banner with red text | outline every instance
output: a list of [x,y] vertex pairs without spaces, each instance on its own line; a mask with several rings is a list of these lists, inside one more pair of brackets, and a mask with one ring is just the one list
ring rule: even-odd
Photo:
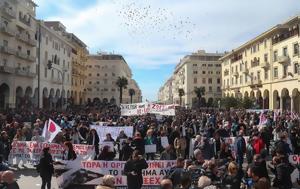
[[[64,188],[70,186],[73,188],[79,185],[99,185],[102,181],[102,177],[107,174],[115,176],[116,180],[115,185],[119,188],[127,188],[127,179],[125,175],[123,175],[124,166],[126,162],[124,161],[88,161],[74,162],[70,161],[64,166],[55,166],[55,172],[59,174],[57,174],[57,180],[59,188]],[[161,179],[165,176],[169,174],[170,169],[174,166],[176,161],[147,161],[148,165],[148,169],[143,170],[143,182],[145,187],[154,186],[159,186]]]
[[[47,143],[45,142],[41,143],[33,141],[16,141],[12,142],[12,148],[9,155],[9,163],[12,164],[18,164],[21,162],[24,164],[29,164],[34,165],[38,164],[43,148],[48,147],[50,148],[50,152],[54,160],[62,160],[64,148],[64,146],[60,144],[52,143]],[[73,147],[78,157],[78,159],[83,160],[90,160],[94,158],[95,153],[94,146],[90,145],[73,144]]]
[[153,114],[171,116],[175,116],[175,109],[176,105],[175,104],[165,105],[158,104],[147,102],[145,103],[126,104],[122,104],[120,105],[121,111],[121,115],[124,116],[130,116],[145,115],[149,113]]

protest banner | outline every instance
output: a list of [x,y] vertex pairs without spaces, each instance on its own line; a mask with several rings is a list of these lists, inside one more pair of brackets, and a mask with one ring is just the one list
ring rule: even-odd
[[102,150],[104,147],[104,146],[108,146],[109,147],[109,151],[112,152],[114,151],[114,142],[102,142],[100,146],[101,146]]
[[168,137],[164,136],[165,137],[161,137],[161,143],[162,147],[166,148],[167,147],[169,146]]
[[122,116],[128,116],[143,115],[148,114],[150,110],[150,104],[148,103],[136,103],[134,104],[122,104],[120,105],[121,113]]
[[120,105],[121,111],[121,115],[124,116],[128,116],[145,115],[149,113],[153,114],[169,116],[175,116],[175,110],[176,104],[164,105],[152,103],[146,102],[148,103],[144,103],[126,104],[122,104]]
[[99,137],[99,140],[100,144],[105,140],[106,136],[106,134],[110,133],[112,137],[115,141],[119,135],[121,131],[125,131],[124,132],[127,136],[128,137],[132,137],[133,135],[133,127],[131,126],[106,126],[90,125],[90,128],[96,130]]
[[[99,185],[102,181],[102,177],[107,174],[115,176],[116,180],[115,186],[119,188],[127,188],[127,181],[126,177],[123,172],[126,161],[81,161],[81,163],[77,162],[70,162],[71,166],[70,167],[69,162],[65,163],[68,168],[62,167],[57,168],[55,165],[55,171],[60,173],[57,178],[59,188],[63,188],[69,186],[72,182],[72,187],[75,188],[79,185]],[[176,161],[147,161],[148,165],[148,169],[143,170],[143,180],[144,186],[159,186],[161,180],[164,176],[168,175],[171,168],[175,165]]]
[[[15,165],[20,163],[21,162],[24,164],[35,165],[39,162],[42,152],[43,148],[48,147],[50,148],[50,152],[54,160],[62,160],[63,153],[64,149],[64,146],[59,144],[53,143],[47,143],[45,142],[41,143],[33,141],[15,141],[13,142],[12,143],[12,148],[9,155],[9,163]],[[78,159],[83,160],[89,160],[94,158],[94,152],[95,154],[94,146],[90,145],[73,144],[73,147],[78,157]]]
[[152,145],[145,145],[145,151],[146,155],[148,153],[156,153],[157,152],[156,145],[154,144]]

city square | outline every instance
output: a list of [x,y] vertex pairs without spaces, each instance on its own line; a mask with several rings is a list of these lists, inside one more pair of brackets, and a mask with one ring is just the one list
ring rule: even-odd
[[67,189],[71,188],[122,189],[158,188],[165,189],[239,189],[285,189],[300,188],[300,4],[295,0],[258,1],[244,2],[236,0],[219,1],[215,0],[160,1],[156,0],[64,0],[58,1],[36,0],[0,0],[0,185],[0,189],[27,189],[36,188]]

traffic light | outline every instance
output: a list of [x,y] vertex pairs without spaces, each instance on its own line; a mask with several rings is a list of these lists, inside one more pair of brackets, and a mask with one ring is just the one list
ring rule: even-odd
[[48,69],[52,69],[52,61],[49,60],[47,64]]

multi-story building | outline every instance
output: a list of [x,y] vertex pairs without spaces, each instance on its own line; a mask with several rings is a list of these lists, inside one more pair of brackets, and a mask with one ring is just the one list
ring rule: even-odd
[[222,64],[222,76],[223,82],[222,87],[224,96],[247,97],[256,99],[256,105],[258,108],[287,110],[300,112],[300,96],[299,92],[300,88],[300,75],[299,68],[300,58],[299,49],[300,33],[299,31],[300,17],[296,16],[282,23],[275,26],[230,52],[221,58]]
[[182,105],[186,106],[191,107],[196,105],[198,101],[196,94],[193,90],[197,87],[205,87],[205,93],[202,97],[202,104],[205,100],[205,102],[212,105],[212,102],[217,99],[221,98],[221,62],[218,60],[225,54],[219,53],[207,53],[202,50],[197,52],[190,55],[185,56],[176,67],[174,72],[170,79],[168,80],[160,90],[159,95],[159,101],[162,103],[173,103],[180,104],[179,89],[183,89],[184,93],[182,97]]
[[172,85],[173,77],[169,78],[159,90],[158,97],[159,102],[161,102],[167,104],[172,104],[173,102],[172,89]]
[[141,100],[141,91],[138,86],[136,82],[132,78],[132,72],[124,58],[120,55],[112,54],[100,54],[96,55],[88,55],[87,67],[86,74],[87,72],[87,77],[85,85],[86,94],[86,98],[87,102],[94,102],[115,103],[119,104],[119,89],[116,82],[119,77],[125,77],[128,81],[128,85],[126,89],[123,89],[123,94],[122,103],[130,103],[129,89],[134,89],[135,93],[133,97],[133,103],[140,102]]
[[32,0],[24,0],[20,1],[14,0],[1,0],[0,3],[0,109],[7,108],[7,107],[12,108],[25,106],[30,106],[30,103],[37,104],[37,91],[34,85],[34,80],[36,77],[37,72],[36,59],[36,41],[35,37],[36,31],[35,11],[36,5]]
[[84,87],[85,89],[86,69],[87,57],[89,53],[87,49],[87,45],[83,42],[75,35],[72,33],[68,33],[67,36],[70,42],[72,43],[73,47],[71,52],[72,64],[72,84],[71,95],[72,99],[71,103],[76,105],[80,105],[84,103],[85,101],[85,94]]
[[[71,71],[72,67],[71,60],[71,52],[73,47],[71,43],[70,44],[65,36],[66,30],[65,26],[59,22],[55,26],[51,24],[53,22],[47,22],[39,21],[37,30],[40,35],[40,43],[38,43],[38,48],[40,44],[40,51],[38,51],[40,58],[40,107],[47,108],[56,108],[65,107],[67,104],[67,98],[70,98],[71,90]],[[35,82],[36,87],[38,84],[38,77]],[[51,64],[51,68],[48,67],[49,63]]]

